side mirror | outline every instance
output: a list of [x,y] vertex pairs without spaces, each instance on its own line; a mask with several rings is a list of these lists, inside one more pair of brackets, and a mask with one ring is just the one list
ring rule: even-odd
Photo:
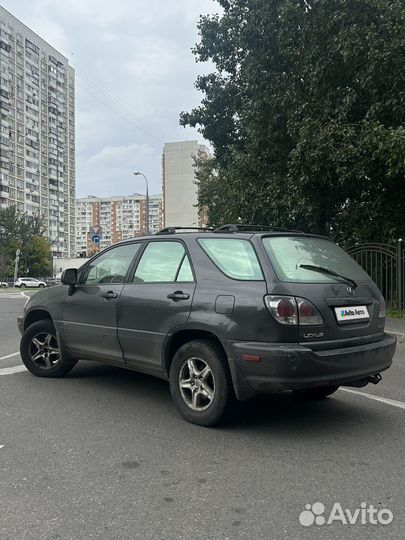
[[77,283],[77,269],[73,268],[69,268],[69,269],[64,270],[61,276],[61,283],[67,285],[76,285]]

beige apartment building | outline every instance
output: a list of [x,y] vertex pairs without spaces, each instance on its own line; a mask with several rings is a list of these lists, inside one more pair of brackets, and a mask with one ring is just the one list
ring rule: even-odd
[[[145,234],[145,196],[140,194],[135,194],[124,196],[98,197],[90,196],[76,200],[76,251],[77,257],[88,257],[109,246],[121,240],[131,238]],[[162,195],[151,195],[149,199],[149,227],[151,235],[157,232],[163,227]],[[100,236],[100,241],[97,245],[91,239],[96,235]]]
[[210,155],[208,148],[204,145],[200,145],[197,141],[182,141],[180,142],[171,142],[164,145],[162,160],[163,189],[164,221],[164,226],[180,226],[184,227],[193,226],[201,226],[204,221],[204,217],[199,214],[197,206],[197,186],[195,183],[195,157],[208,159]]
[[25,213],[29,216],[42,216],[54,257],[75,257],[75,108],[74,71],[65,57],[6,10],[0,6],[0,207],[16,206],[18,212]]

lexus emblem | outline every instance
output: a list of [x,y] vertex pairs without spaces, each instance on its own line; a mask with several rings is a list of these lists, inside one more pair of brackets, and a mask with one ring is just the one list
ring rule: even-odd
[[349,286],[347,288],[347,292],[351,295],[353,295],[354,291],[353,287]]

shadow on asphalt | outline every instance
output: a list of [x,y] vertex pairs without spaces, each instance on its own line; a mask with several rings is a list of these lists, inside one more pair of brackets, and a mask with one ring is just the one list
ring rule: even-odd
[[[385,432],[388,410],[376,408],[373,403],[339,392],[326,399],[318,401],[307,401],[299,399],[291,391],[282,393],[259,396],[248,401],[236,403],[233,419],[226,424],[214,429],[215,432],[265,432],[274,435],[287,433],[307,437],[322,437],[334,430],[341,435],[346,432],[352,436],[354,432],[360,437],[365,436],[369,437],[370,425]],[[156,378],[129,370],[85,362],[81,362],[75,367],[67,378],[63,380],[73,390],[71,383],[75,386],[74,391],[83,391],[84,387],[87,396],[96,396],[101,399],[107,393],[108,398],[121,401],[131,408],[147,408],[149,414],[155,415],[157,423],[183,422],[174,407],[167,382]],[[206,428],[185,424],[194,429],[205,430]]]

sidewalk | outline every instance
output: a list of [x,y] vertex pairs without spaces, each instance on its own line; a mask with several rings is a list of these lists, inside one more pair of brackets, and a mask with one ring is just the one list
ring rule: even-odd
[[405,319],[386,317],[385,331],[392,334],[396,335],[399,343],[403,343],[405,334]]

